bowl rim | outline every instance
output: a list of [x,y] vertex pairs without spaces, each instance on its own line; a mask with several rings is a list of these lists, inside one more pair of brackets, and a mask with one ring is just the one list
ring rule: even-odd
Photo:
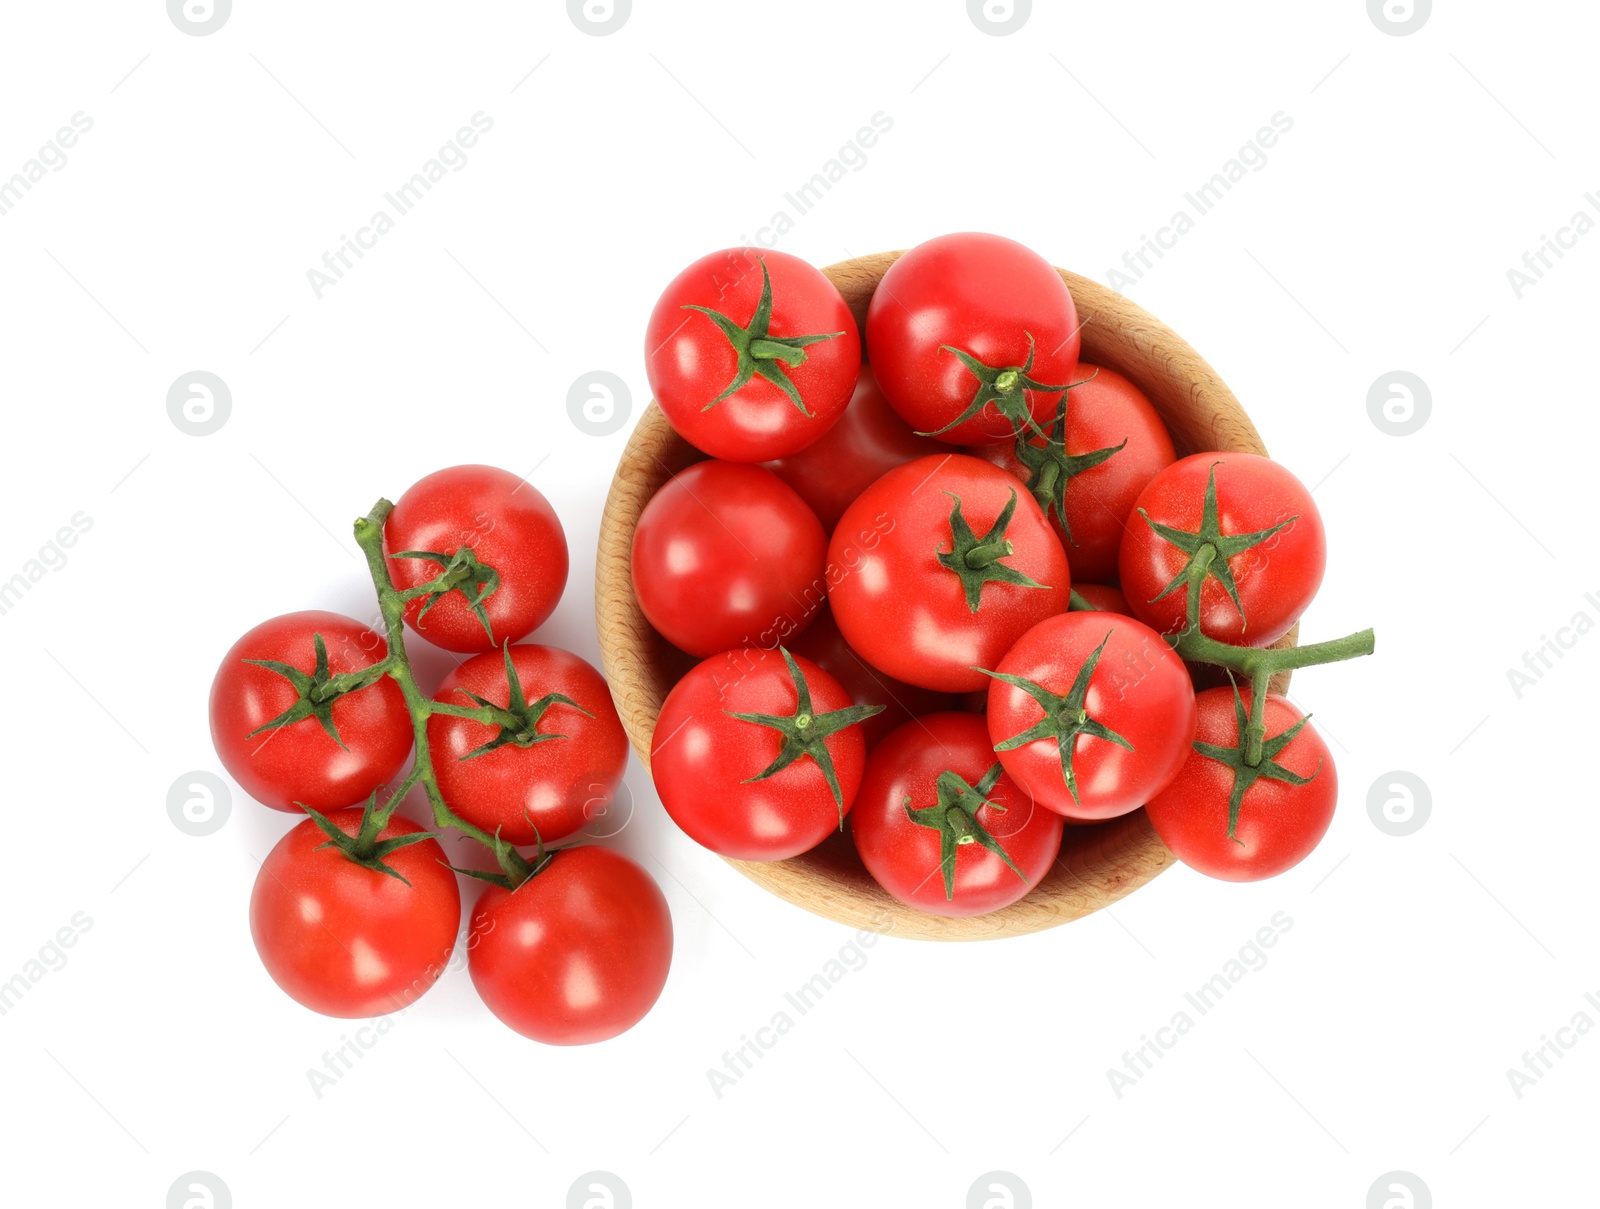
[[[962,941],[1022,935],[1065,924],[1110,905],[1152,880],[1175,861],[1141,810],[1098,824],[1069,825],[1056,865],[1021,901],[983,916],[947,917],[925,913],[893,899],[865,872],[848,841],[830,840],[812,851],[784,861],[752,862],[725,858],[736,870],[771,893],[813,913],[858,929],[919,939]],[[670,683],[665,667],[696,662],[668,645],[646,622],[631,589],[631,548],[634,529],[645,504],[668,477],[705,456],[676,434],[653,399],[642,413],[621,454],[602,513],[596,561],[595,609],[602,664],[620,717],[635,752],[648,773],[654,725]],[[1267,455],[1264,443],[1237,399],[1209,364],[1183,338],[1131,300],[1095,280],[1058,268],[1079,312],[1083,361],[1117,370],[1141,388],[1161,415],[1180,454],[1209,450]],[[852,258],[821,269],[840,291],[863,332],[867,305],[878,283],[903,250]],[[1298,626],[1279,643],[1293,645]],[[1288,684],[1286,675],[1273,686],[1279,692]]]

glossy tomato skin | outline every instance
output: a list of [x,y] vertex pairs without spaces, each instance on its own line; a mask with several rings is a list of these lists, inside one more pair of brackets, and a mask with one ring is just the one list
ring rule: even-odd
[[1158,474],[1139,495],[1120,549],[1120,584],[1139,618],[1164,633],[1176,633],[1186,625],[1186,593],[1181,586],[1159,601],[1155,599],[1184,567],[1188,556],[1151,529],[1137,510],[1142,507],[1152,520],[1192,533],[1200,528],[1209,474],[1215,468],[1219,527],[1224,536],[1257,532],[1298,517],[1275,535],[1228,560],[1244,612],[1243,620],[1220,582],[1209,575],[1201,589],[1201,630],[1221,642],[1265,647],[1288,632],[1315,596],[1325,570],[1326,546],[1323,522],[1308,490],[1286,469],[1264,456],[1230,453],[1200,453],[1180,460]]
[[[509,649],[526,700],[531,703],[551,693],[563,693],[593,717],[558,701],[551,704],[538,723],[538,734],[557,736],[520,747],[513,742],[469,759],[463,758],[497,737],[499,730],[467,719],[435,714],[429,721],[429,742],[439,790],[450,808],[469,822],[516,845],[553,843],[577,833],[607,807],[627,765],[628,742],[605,681],[598,671],[574,653],[540,644],[519,644]],[[490,651],[467,661],[448,675],[433,699],[459,705],[475,705],[460,689],[505,707],[510,697],[502,653]]]
[[298,802],[324,813],[361,802],[377,787],[394,778],[410,751],[413,739],[412,724],[399,686],[390,677],[334,701],[330,714],[344,744],[342,749],[312,717],[251,737],[252,732],[291,708],[299,696],[289,680],[273,671],[244,662],[249,659],[277,660],[311,675],[316,665],[314,635],[321,634],[327,651],[329,671],[334,676],[368,667],[388,656],[385,640],[354,619],[324,611],[305,611],[276,617],[249,630],[224,656],[212,684],[208,711],[213,742],[226,770],[251,797],[275,809],[299,814]]
[[[1317,845],[1329,829],[1337,801],[1338,783],[1334,762],[1326,743],[1313,726],[1307,725],[1275,759],[1290,772],[1313,779],[1302,787],[1260,776],[1244,793],[1234,839],[1227,836],[1228,802],[1235,778],[1230,767],[1192,750],[1177,778],[1147,804],[1150,821],[1165,844],[1182,862],[1209,876],[1230,881],[1255,881],[1275,876],[1299,864]],[[1221,686],[1198,694],[1196,740],[1224,747],[1238,747],[1239,739],[1233,688]],[[1269,693],[1266,700],[1266,738],[1277,736],[1299,722],[1304,714],[1284,698]]]
[[[678,434],[709,455],[731,461],[752,462],[790,456],[817,440],[839,419],[850,399],[861,358],[859,330],[840,293],[820,271],[795,256],[772,250],[737,248],[713,253],[691,264],[670,283],[657,302],[648,324],[645,349],[648,378],[656,401]],[[727,336],[708,315],[683,308],[695,304],[718,312],[745,328],[757,310],[763,288],[762,261],[766,266],[772,289],[771,337],[792,337],[841,333],[804,348],[804,362],[784,369],[811,415],[805,416],[782,389],[758,374],[732,395],[708,407],[737,376],[737,356]]]
[[[327,837],[312,819],[304,819],[279,840],[260,867],[250,902],[250,927],[255,946],[270,976],[292,999],[323,1015],[346,1018],[374,1017],[408,1007],[438,979],[450,960],[460,922],[460,901],[455,874],[447,867],[442,847],[432,838],[392,851],[384,861],[411,884],[353,862],[327,844]],[[363,810],[352,807],[327,815],[346,835],[358,834]],[[395,815],[379,836],[380,841],[423,830],[408,819]]]
[[[1077,800],[1066,787],[1057,740],[1049,736],[998,755],[1007,772],[1041,804],[1071,819],[1098,820],[1121,816],[1145,804],[1177,775],[1188,754],[1196,723],[1194,690],[1183,662],[1156,631],[1136,620],[1097,612],[1073,612],[1046,619],[1022,637],[995,669],[1026,678],[1058,695],[1067,695],[1080,670],[1103,640],[1107,642],[1091,678],[1083,705],[1089,717],[1125,738],[1132,751],[1103,738],[1079,735],[1073,745]],[[990,737],[997,745],[1035,726],[1045,715],[1040,705],[1023,690],[996,678],[990,685],[987,718]]]
[[1075,582],[1073,586],[1075,591],[1097,610],[1132,618],[1136,616],[1119,586],[1113,585]]
[[855,705],[884,705],[884,711],[863,721],[860,726],[868,751],[898,726],[917,716],[955,708],[955,699],[949,694],[936,692],[897,680],[873,667],[846,643],[828,607],[824,606],[810,626],[788,646],[795,654],[805,656],[836,678],[846,689]]
[[826,538],[819,520],[799,496],[773,473],[758,466],[715,460],[693,464],[663,485],[645,507],[636,526],[632,546],[632,580],[641,609],[654,628],[679,649],[701,657],[748,645],[772,646],[807,626],[825,596]]
[[[698,664],[668,693],[655,726],[651,763],[656,788],[670,816],[692,839],[722,856],[742,860],[783,860],[809,850],[841,828],[841,814],[820,767],[806,755],[771,777],[749,781],[779,757],[783,737],[772,728],[731,717],[729,712],[792,715],[797,707],[797,692],[780,652],[748,648],[723,653]],[[848,812],[859,787],[865,756],[865,741],[858,726],[847,727],[824,740],[841,790],[843,812]],[[811,693],[814,713],[830,712],[853,704],[845,687],[810,659],[795,657]]]
[[[828,561],[829,600],[845,640],[873,666],[902,681],[936,691],[959,693],[984,687],[988,680],[978,668],[993,668],[1016,639],[1043,618],[1067,609],[1071,585],[1067,556],[1036,503],[1017,479],[982,460],[952,452],[910,462],[881,477],[849,508],[832,536]],[[960,576],[939,563],[937,554],[952,551],[952,495],[961,498],[963,515],[975,534],[982,535],[993,525],[1015,492],[1017,504],[1006,534],[1015,551],[1002,561],[1045,587],[989,582],[982,585],[977,612],[970,610]]]
[[[895,260],[871,298],[866,323],[867,351],[886,399],[914,430],[932,434],[962,414],[978,393],[980,382],[945,346],[957,347],[993,369],[1024,366],[1029,355],[1028,334],[1034,338],[1035,357],[1029,376],[1040,384],[1063,385],[1074,383],[1080,345],[1076,308],[1064,280],[1046,260],[1017,242],[994,235],[961,232],[927,241]],[[991,403],[975,416],[937,438],[951,445],[977,445],[1003,440],[1014,432],[1013,424]],[[1042,427],[1054,415],[1059,393],[1027,391],[1028,410]]]
[[953,772],[975,788],[997,761],[983,719],[970,713],[944,712],[927,715],[898,727],[871,753],[850,821],[858,854],[876,881],[896,899],[924,911],[945,916],[973,916],[997,910],[1022,898],[1051,868],[1059,852],[1065,823],[1060,815],[1038,806],[1009,776],[1002,774],[986,798],[1003,809],[986,806],[976,812],[977,821],[995,838],[1026,877],[1025,882],[995,854],[974,841],[957,847],[953,895],[948,899],[940,865],[941,837],[938,831],[911,821],[905,806],[920,810],[939,804],[935,780],[945,771]]
[[946,447],[934,438],[919,436],[888,405],[869,366],[862,366],[852,400],[839,421],[819,440],[795,454],[764,464],[794,489],[814,511],[828,533],[833,530],[846,508],[883,473],[918,457],[943,451]]
[[[1103,463],[1071,477],[1065,492],[1068,525],[1065,530],[1053,508],[1047,513],[1064,543],[1076,585],[1113,581],[1117,577],[1119,552],[1129,515],[1139,495],[1152,478],[1176,459],[1173,443],[1162,419],[1141,390],[1125,377],[1108,368],[1079,363],[1076,376],[1083,383],[1071,389],[1064,446],[1068,455],[1081,455],[1127,443]],[[970,451],[1028,482],[1031,472],[1016,456],[1014,439]],[[1032,435],[1030,443],[1042,447],[1046,439]]]
[[500,585],[482,604],[493,629],[492,639],[459,590],[448,593],[422,615],[423,598],[408,604],[405,618],[410,629],[436,645],[457,652],[482,652],[528,635],[551,615],[561,595],[568,574],[568,551],[561,523],[544,495],[516,474],[489,466],[462,465],[435,472],[418,481],[399,498],[384,527],[389,570],[397,589],[415,587],[436,578],[445,568],[430,560],[392,557],[400,551],[428,551],[453,556],[463,545],[500,574]]
[[660,996],[669,971],[674,940],[670,912],[658,885],[642,867],[619,853],[589,844],[556,851],[546,866],[513,891],[492,884],[475,904],[469,930],[469,971],[476,990],[494,1015],[522,1036],[550,1045],[580,1045],[603,1041],[623,1033],[643,1018]]

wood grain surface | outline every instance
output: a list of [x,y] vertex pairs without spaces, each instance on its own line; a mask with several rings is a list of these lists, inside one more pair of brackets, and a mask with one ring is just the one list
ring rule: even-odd
[[[1140,812],[1091,826],[1068,826],[1060,858],[1049,875],[1020,902],[979,918],[947,919],[916,911],[889,897],[860,865],[848,836],[837,836],[811,852],[784,862],[727,862],[762,887],[804,909],[847,925],[899,936],[949,941],[990,939],[1033,932],[1078,919],[1108,905],[1150,881],[1174,860]],[[602,515],[596,565],[596,614],[604,671],[633,748],[647,769],[655,721],[668,690],[694,661],[665,642],[647,623],[632,592],[630,565],[633,531],[646,502],[670,476],[703,456],[673,431],[654,401],[641,416],[621,456]],[[1093,280],[1058,269],[1070,289],[1082,324],[1082,360],[1119,371],[1142,388],[1167,424],[1180,456],[1208,449],[1265,454],[1266,450],[1248,416],[1212,368],[1178,335],[1128,299]],[[822,270],[842,293],[862,331],[871,294],[900,251],[848,260]]]

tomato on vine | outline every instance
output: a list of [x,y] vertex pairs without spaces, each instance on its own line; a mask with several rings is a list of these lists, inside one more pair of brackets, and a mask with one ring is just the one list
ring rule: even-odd
[[849,508],[832,536],[828,561],[829,600],[845,640],[875,667],[908,683],[943,692],[966,692],[986,684],[981,668],[994,666],[1018,637],[1042,619],[1067,609],[1071,585],[1067,556],[1036,503],[1018,480],[984,461],[953,452],[908,462],[881,477]]
[[432,699],[446,707],[476,706],[493,712],[496,725],[444,712],[434,713],[428,724],[429,744],[438,787],[446,803],[461,818],[516,845],[557,842],[578,832],[607,807],[626,767],[628,743],[606,682],[586,660],[556,647],[522,644],[471,658],[448,675]]
[[412,725],[401,690],[377,668],[389,654],[384,640],[354,619],[324,611],[305,611],[277,617],[252,628],[227,651],[212,682],[208,716],[214,746],[227,771],[251,797],[274,809],[298,813],[302,806],[325,812],[359,803],[399,771],[413,745]]
[[1119,550],[1131,510],[1141,491],[1156,474],[1175,460],[1174,444],[1162,420],[1145,395],[1131,381],[1111,369],[1080,363],[1076,372],[1081,381],[1064,394],[1042,435],[1025,431],[1013,439],[970,451],[1024,480],[1064,543],[1075,583],[1112,581],[1117,575]]
[[1184,763],[1195,728],[1195,695],[1184,663],[1160,635],[1137,620],[1093,611],[1065,613],[1045,620],[1026,633],[992,672],[986,720],[994,748],[1007,772],[1039,803],[1072,819],[1095,820],[1115,817],[1137,809],[1172,780]]
[[691,838],[720,855],[741,860],[782,860],[805,852],[841,828],[858,790],[865,758],[865,742],[858,723],[882,711],[882,706],[854,706],[844,686],[814,663],[780,648],[731,650],[700,663],[672,688],[661,708],[654,733],[650,763],[656,787],[668,814]]
[[1201,578],[1199,625],[1202,634],[1221,642],[1264,647],[1286,634],[1314,598],[1324,573],[1326,552],[1323,524],[1309,491],[1287,469],[1267,458],[1249,454],[1201,453],[1182,459],[1158,473],[1140,493],[1120,549],[1120,583],[1138,617],[1163,633],[1175,634],[1187,625],[1187,590],[1191,575]]
[[445,576],[450,584],[406,600],[406,621],[414,631],[436,645],[458,652],[483,652],[524,637],[550,617],[563,591],[568,571],[568,551],[561,523],[543,493],[515,474],[489,466],[462,465],[435,472],[414,483],[392,507],[383,535],[394,585],[403,592],[412,592]]
[[1182,862],[1209,876],[1230,881],[1253,881],[1275,876],[1298,864],[1317,846],[1330,826],[1337,798],[1337,774],[1326,743],[1298,708],[1278,694],[1266,694],[1260,748],[1252,763],[1248,731],[1250,716],[1236,685],[1203,691],[1197,696],[1198,720],[1193,748],[1177,777],[1148,803],[1148,817],[1161,839]]
[[609,849],[584,844],[550,854],[517,886],[491,885],[475,904],[469,927],[468,971],[479,996],[495,1016],[522,1036],[550,1045],[588,1044],[609,1039],[631,1028],[651,1009],[664,987],[672,959],[673,937],[669,906],[653,878],[635,862]]
[[374,811],[351,808],[303,820],[282,837],[261,865],[250,900],[250,929],[257,950],[270,976],[292,999],[324,1015],[349,1018],[376,1017],[409,1006],[437,980],[451,958],[460,921],[460,900],[456,880],[437,841],[410,820],[397,816],[382,821]]
[[819,521],[798,495],[768,469],[713,459],[689,466],[661,487],[642,510],[632,541],[631,572],[636,598],[647,620],[669,642],[690,654],[704,657],[740,646],[773,646],[807,626],[823,600],[826,537]]
[[871,298],[866,321],[867,352],[888,403],[916,430],[955,445],[978,445],[1006,439],[1023,430],[1039,433],[1054,413],[1059,394],[1074,382],[1080,346],[1079,322],[1071,294],[1059,273],[1044,259],[1015,241],[988,234],[960,233],[932,239],[904,254],[891,265]]
[[710,456],[738,462],[762,461],[794,454],[822,436],[837,421],[850,400],[861,358],[858,328],[837,288],[818,270],[788,253],[741,248],[714,253],[696,261],[674,278],[655,305],[646,333],[646,366],[652,392],[667,419],[681,436]]
[[989,913],[1020,899],[1048,873],[1059,852],[1065,822],[1060,815],[1038,806],[1005,772],[996,758],[983,719],[969,713],[943,712],[920,717],[897,728],[871,753],[851,817],[851,830],[862,861],[877,882],[895,898],[921,910],[950,917]]

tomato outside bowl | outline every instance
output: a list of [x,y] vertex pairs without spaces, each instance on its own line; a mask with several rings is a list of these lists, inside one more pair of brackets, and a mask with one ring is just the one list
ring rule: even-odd
[[[1175,862],[1141,810],[1102,823],[1068,828],[1056,865],[1024,899],[984,916],[944,917],[924,913],[895,900],[870,877],[848,837],[838,835],[799,857],[774,862],[727,861],[739,872],[772,893],[806,910],[851,927],[908,938],[953,941],[993,939],[1035,932],[1083,918],[1137,890]],[[596,616],[603,666],[621,719],[639,760],[648,768],[653,733],[662,702],[679,676],[692,664],[649,626],[633,593],[629,560],[634,530],[648,500],[672,475],[705,456],[676,434],[653,401],[639,419],[620,457],[601,519],[596,566]],[[1203,451],[1267,453],[1247,413],[1210,365],[1172,330],[1131,301],[1096,281],[1057,269],[1071,291],[1082,325],[1082,360],[1112,368],[1137,384],[1163,418],[1180,456]],[[821,270],[841,292],[859,326],[864,327],[867,306],[882,277],[902,252],[885,252],[844,261]],[[1281,693],[1288,683],[1286,674],[1274,679],[1273,690]],[[1273,646],[1294,644],[1297,628]]]

